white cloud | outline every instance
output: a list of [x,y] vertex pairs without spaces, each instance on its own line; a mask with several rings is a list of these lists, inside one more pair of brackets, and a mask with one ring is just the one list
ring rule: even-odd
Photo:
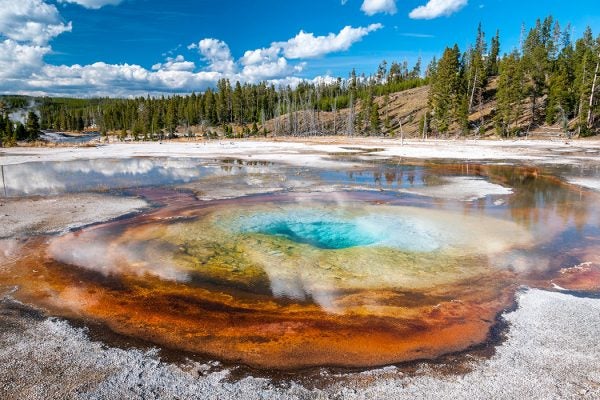
[[306,59],[320,57],[330,53],[348,50],[353,44],[359,41],[365,36],[372,32],[382,28],[382,24],[373,24],[366,27],[362,27],[354,28],[350,26],[346,26],[338,34],[330,33],[325,36],[316,36],[312,33],[308,33],[301,31],[294,37],[284,42],[273,42],[270,47],[246,51],[239,61],[244,66],[269,65],[276,63],[282,65],[281,57],[282,55],[287,59]]
[[393,15],[397,12],[396,4],[396,0],[364,0],[361,9],[365,14],[370,16],[374,15],[378,13],[385,13]]
[[[270,47],[246,51],[242,57],[236,62],[232,56],[229,47],[225,42],[211,38],[189,45],[187,49],[197,49],[207,63],[210,71],[221,73],[223,77],[244,82],[255,82],[267,80],[279,83],[283,82],[294,83],[296,79],[288,79],[294,74],[301,72],[304,68],[306,63],[290,64],[289,60],[306,59],[323,56],[327,54],[346,50],[369,33],[382,28],[382,24],[373,24],[367,27],[354,28],[346,25],[338,34],[331,33],[325,36],[316,36],[312,33],[302,31],[288,41],[271,43]],[[157,64],[156,68],[164,68],[164,64]]]
[[[235,78],[243,81],[254,82],[265,80],[270,80],[279,84],[297,84],[295,79],[290,79],[291,75],[301,72],[305,67],[305,62],[290,66],[289,60],[308,59],[323,56],[330,53],[348,50],[352,45],[370,33],[382,28],[382,24],[373,24],[367,27],[354,28],[346,25],[338,34],[330,33],[325,36],[316,36],[312,33],[301,31],[294,37],[284,42],[272,42],[270,47],[246,51],[238,61],[243,67],[241,71]],[[192,45],[188,48],[199,48],[199,45]]]
[[435,35],[429,34],[416,33],[406,32],[402,32],[404,33],[399,33],[400,36],[416,38],[435,38]]
[[50,48],[41,46],[31,45],[22,45],[10,39],[0,42],[0,85],[5,84],[10,84],[11,80],[23,78],[27,78],[32,73],[38,70],[44,65],[43,58],[46,54],[50,52]]
[[242,77],[246,78],[245,80],[253,82],[259,81],[270,78],[288,75],[294,72],[294,69],[289,66],[287,61],[285,58],[281,57],[275,61],[258,63],[256,64],[250,64],[245,66],[242,71]]
[[372,32],[382,28],[382,24],[372,24],[367,27],[362,27],[354,28],[350,26],[344,27],[338,34],[330,33],[326,36],[316,36],[312,33],[306,33],[302,31],[293,38],[285,42],[274,43],[271,47],[281,47],[286,57],[290,59],[311,58],[319,57],[334,52],[338,52],[347,50],[355,43],[359,41],[365,36]]
[[235,63],[228,46],[225,42],[212,38],[207,38],[202,40],[197,44],[191,44],[187,49],[198,49],[200,53],[209,64],[209,69],[216,72],[229,73],[235,72]]
[[46,45],[50,40],[64,32],[71,31],[71,23],[64,24],[57,9],[54,5],[46,3],[42,0],[0,0],[0,35],[18,42],[30,42],[36,45]]
[[123,0],[58,0],[59,3],[68,3],[77,4],[90,9],[98,9],[104,6],[109,5],[116,5],[120,4]]
[[195,63],[190,61],[186,61],[182,55],[178,55],[178,56],[174,58],[168,57],[165,63],[158,63],[152,66],[152,70],[178,71],[193,71],[196,67]]
[[328,75],[323,76],[318,76],[311,79],[306,79],[295,76],[290,76],[278,79],[272,79],[268,82],[277,87],[284,87],[289,86],[293,88],[297,87],[300,83],[305,82],[316,84],[323,84],[332,83],[338,80],[337,79]]
[[46,91],[52,94],[78,94],[85,93],[90,96],[97,95],[122,96],[150,93],[157,93],[198,90],[210,86],[222,76],[218,72],[204,71],[196,73],[189,71],[160,69],[156,71],[150,71],[138,65],[122,64],[108,64],[99,62],[90,65],[56,66],[46,65],[37,73],[32,75],[21,88],[24,91]]
[[252,65],[264,63],[269,63],[278,58],[281,51],[280,47],[273,46],[273,47],[251,50],[246,51],[240,61],[242,65]]
[[409,17],[413,19],[434,19],[443,16],[448,16],[462,9],[468,2],[468,0],[430,0],[425,4],[414,9],[409,13]]

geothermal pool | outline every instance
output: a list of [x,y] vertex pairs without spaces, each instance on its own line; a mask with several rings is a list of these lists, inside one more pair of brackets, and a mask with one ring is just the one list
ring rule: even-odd
[[53,196],[64,199],[77,193],[99,193],[145,199],[148,208],[113,220],[61,232],[17,235],[0,239],[0,286],[12,289],[11,296],[50,315],[74,320],[168,349],[253,368],[284,370],[325,366],[364,368],[438,357],[464,351],[491,340],[499,315],[514,304],[515,293],[523,286],[568,291],[591,296],[600,295],[600,205],[597,194],[569,184],[562,179],[563,168],[463,163],[381,160],[339,154],[339,166],[302,167],[266,162],[230,159],[156,158],[106,159],[24,163],[3,166],[3,200]]

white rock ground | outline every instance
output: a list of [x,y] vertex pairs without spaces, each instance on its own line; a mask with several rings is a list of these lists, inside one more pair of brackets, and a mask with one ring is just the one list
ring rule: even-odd
[[126,350],[109,347],[89,339],[85,330],[73,328],[66,321],[30,317],[6,306],[13,302],[5,297],[0,318],[0,391],[5,398],[42,399],[147,399],[151,398],[172,399],[388,399],[559,399],[600,398],[600,340],[600,300],[538,290],[527,290],[518,295],[518,310],[504,315],[510,326],[507,339],[490,359],[471,361],[471,372],[459,375],[438,373],[426,363],[422,364],[416,374],[404,374],[398,366],[360,373],[326,374],[331,382],[317,388],[309,388],[293,380],[285,384],[276,384],[265,378],[246,377],[240,380],[230,379],[228,370],[211,371],[211,365],[189,362],[185,366],[162,362],[155,351]]
[[442,183],[438,185],[419,187],[421,188],[400,189],[401,192],[409,193],[427,197],[442,198],[451,200],[466,201],[471,201],[484,198],[490,195],[509,195],[513,193],[512,189],[504,187],[500,185],[491,183],[481,178],[458,176],[460,177],[446,177]]
[[252,140],[197,142],[133,143],[112,144],[95,147],[20,148],[4,149],[0,152],[0,164],[6,165],[18,163],[38,161],[61,161],[81,159],[116,158],[138,156],[194,157],[205,158],[233,157],[251,160],[278,161],[295,165],[318,166],[344,166],[327,156],[333,153],[360,152],[353,147],[365,149],[382,149],[374,154],[380,157],[402,157],[409,158],[511,161],[534,161],[538,163],[561,164],[578,164],[585,161],[597,162],[600,157],[600,141],[595,140],[566,142],[562,141],[533,141],[529,140],[501,141],[458,140],[454,141],[406,141],[403,147],[398,140],[359,138],[353,139],[325,138],[300,141],[264,141]]
[[142,199],[121,197],[99,194],[69,194],[69,195],[40,198],[10,199],[0,198],[0,238],[62,232],[95,223],[109,220],[148,207],[148,203]]
[[600,192],[600,178],[576,177],[571,177],[573,178],[568,178],[568,182],[574,185]]

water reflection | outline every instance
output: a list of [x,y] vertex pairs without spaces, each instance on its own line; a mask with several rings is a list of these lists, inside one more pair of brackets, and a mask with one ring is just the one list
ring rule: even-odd
[[42,195],[84,191],[159,185],[188,182],[198,179],[204,175],[208,167],[201,167],[198,162],[182,159],[166,159],[133,158],[129,159],[100,159],[57,162],[36,162],[4,166],[4,185],[7,197],[13,197],[27,195]]
[[430,184],[434,184],[440,181],[436,177],[428,173],[428,169],[422,166],[404,165],[394,165],[378,164],[366,168],[348,171],[328,170],[319,172],[318,175],[321,179],[331,184],[339,183],[344,184],[352,183],[365,187],[390,190],[413,187],[421,187]]
[[[246,183],[251,186],[264,185],[269,188],[289,188],[288,182],[293,182],[292,186],[308,186],[320,184],[331,186],[350,186],[365,189],[392,190],[411,189],[438,185],[444,182],[437,173],[424,166],[377,163],[347,170],[338,170],[294,167],[257,160],[224,159],[211,161],[189,158],[159,158],[141,157],[126,159],[100,159],[53,162],[34,162],[2,166],[2,190],[0,196],[10,197],[57,194],[73,192],[98,191],[113,189],[127,189],[154,186],[183,185],[213,177],[247,177]],[[271,178],[272,182],[262,182],[256,181],[260,175]],[[301,185],[297,180],[305,180],[308,185]]]

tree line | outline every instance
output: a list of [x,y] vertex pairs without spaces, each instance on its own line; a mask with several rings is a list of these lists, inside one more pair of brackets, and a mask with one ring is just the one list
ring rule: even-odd
[[389,71],[384,60],[376,73],[369,76],[359,75],[353,70],[347,79],[338,78],[334,81],[312,82],[302,82],[294,88],[287,86],[278,88],[266,82],[254,84],[236,82],[232,84],[227,78],[219,80],[214,89],[210,88],[203,93],[193,93],[189,95],[175,95],[167,97],[141,97],[129,99],[115,99],[111,98],[91,99],[38,98],[42,129],[51,129],[63,131],[80,131],[87,127],[94,127],[103,133],[114,132],[131,135],[137,139],[155,138],[174,134],[177,129],[200,125],[208,127],[221,127],[228,133],[234,125],[243,127],[249,131],[256,133],[258,123],[264,128],[266,121],[302,111],[329,112],[348,108],[362,99],[368,102],[374,97],[425,85],[428,79],[421,77],[421,61],[410,68],[407,62],[390,64]]
[[[104,134],[115,133],[122,137],[129,135],[136,139],[156,139],[172,135],[178,130],[185,130],[191,126],[220,127],[226,133],[233,133],[232,126],[243,127],[243,133],[258,134],[258,123],[264,129],[266,121],[288,115],[310,111],[315,112],[329,112],[349,108],[362,100],[371,105],[374,97],[425,85],[428,79],[421,77],[421,60],[409,68],[407,61],[400,63],[394,62],[388,67],[386,60],[381,63],[376,73],[367,76],[351,71],[347,79],[338,78],[332,81],[314,82],[302,82],[295,88],[288,86],[278,88],[266,82],[254,84],[236,82],[232,85],[228,79],[219,80],[214,89],[209,88],[204,93],[155,97],[142,97],[126,99],[110,98],[79,99],[46,97],[33,99],[39,112],[41,129],[49,129],[61,131],[81,131],[87,128],[96,129]],[[18,108],[20,99],[25,107],[27,101],[15,95],[11,108]],[[286,133],[282,124],[280,134]]]
[[480,128],[484,121],[469,120],[469,115],[481,109],[491,100],[495,100],[495,109],[491,111],[496,132],[502,136],[510,136],[529,131],[543,124],[551,125],[560,124],[564,131],[571,131],[586,136],[597,133],[599,124],[598,77],[600,65],[600,36],[594,39],[592,31],[588,26],[580,38],[572,39],[572,26],[566,25],[563,29],[557,20],[550,16],[542,20],[537,20],[534,27],[529,30],[522,29],[520,46],[500,58],[500,37],[498,32],[487,44],[481,25],[478,30],[475,43],[462,54],[457,44],[446,49],[439,61],[434,60],[431,67],[431,87],[428,101],[430,122],[424,129],[435,132],[444,133],[452,129],[467,133]]

